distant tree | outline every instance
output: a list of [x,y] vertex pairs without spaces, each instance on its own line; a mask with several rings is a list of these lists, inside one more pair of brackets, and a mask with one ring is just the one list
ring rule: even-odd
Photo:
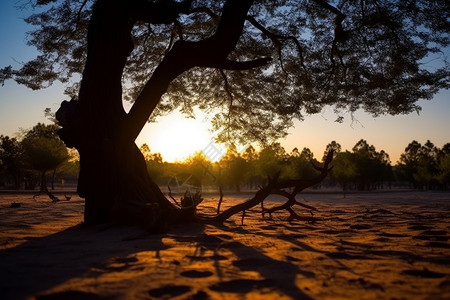
[[[85,222],[90,225],[120,217],[120,222],[153,224],[155,228],[166,223],[165,216],[170,215],[175,219],[186,218],[185,210],[176,209],[152,182],[146,170],[145,161],[134,141],[149,118],[178,108],[191,115],[194,107],[215,113],[211,121],[219,139],[228,142],[232,139],[244,141],[257,140],[267,144],[285,135],[295,118],[302,120],[306,114],[319,113],[326,105],[333,106],[340,122],[345,112],[363,109],[374,115],[408,113],[420,109],[416,103],[419,99],[430,99],[439,89],[449,87],[450,68],[440,51],[450,43],[450,2],[446,0],[431,1],[371,1],[342,0],[329,2],[321,0],[304,1],[198,0],[173,1],[119,0],[75,1],[48,0],[28,2],[38,11],[25,20],[36,28],[28,34],[28,43],[35,46],[41,53],[36,59],[24,63],[18,71],[9,66],[0,70],[0,83],[11,78],[33,89],[38,89],[51,85],[56,79],[65,82],[82,73],[82,80],[67,89],[74,101],[63,103],[56,116],[63,128],[59,133],[68,146],[78,148],[81,157],[78,193],[86,199]],[[430,67],[424,61],[429,58],[443,62],[440,67]],[[135,101],[128,112],[123,107],[123,99]],[[135,209],[138,202],[142,209]]]
[[300,157],[300,153],[297,147],[295,147],[289,154],[290,158],[295,157]]
[[445,153],[440,157],[439,164],[439,170],[438,179],[440,183],[445,188],[449,188],[450,186],[450,153]]
[[429,139],[424,145],[422,145],[416,141],[412,141],[405,149],[404,153],[401,154],[398,166],[397,166],[399,178],[410,182],[415,188],[424,189],[430,189],[438,185],[439,179],[440,157],[446,152],[443,152],[435,146]]
[[283,176],[287,175],[287,170],[283,167],[287,166],[287,161],[288,155],[285,150],[280,143],[273,143],[262,148],[259,153],[257,163],[258,172],[263,180],[267,180],[268,176],[272,176],[277,173],[283,171],[283,173],[279,176]]
[[349,188],[349,185],[357,180],[358,176],[358,169],[354,158],[355,154],[348,151],[343,152],[338,152],[333,162],[333,168],[330,174],[330,177],[340,183],[341,186],[344,193],[344,197]]
[[78,152],[74,149],[68,149],[68,160],[62,163],[57,169],[56,175],[60,177],[62,186],[64,187],[67,183],[71,184],[75,183],[78,178],[79,169],[79,165],[80,161]]
[[353,157],[356,167],[358,176],[357,178],[359,190],[369,190],[376,187],[376,184],[392,180],[392,171],[388,154],[383,151],[377,152],[374,146],[369,144],[364,139],[360,139],[352,149],[353,151]]
[[340,144],[335,141],[332,141],[327,145],[322,158],[322,161],[325,161],[326,157],[330,150],[333,150],[334,156],[335,158],[337,154],[342,151],[342,148]]
[[415,140],[408,144],[404,151],[400,156],[399,162],[397,168],[397,172],[399,179],[404,180],[412,184],[416,189],[417,183],[414,178],[414,174],[418,172],[417,171],[420,158],[422,145]]
[[413,175],[415,179],[419,184],[427,189],[430,189],[437,185],[438,167],[439,163],[438,159],[439,151],[431,141],[427,140],[427,141],[421,148],[421,155],[419,159],[418,165],[417,172]]
[[21,141],[24,151],[24,156],[28,167],[39,172],[40,176],[40,192],[48,193],[51,198],[51,194],[48,192],[47,185],[46,175],[48,171],[53,171],[64,162],[69,159],[68,152],[66,147],[57,134],[58,126],[56,125],[47,125],[39,123],[30,130],[26,132],[22,142]]
[[249,176],[248,169],[248,164],[246,160],[237,152],[237,148],[234,144],[230,144],[225,155],[222,158],[219,163],[221,165],[223,182],[230,187],[234,188],[236,192],[241,192],[241,185],[245,183]]
[[441,154],[445,155],[450,154],[450,143],[446,143],[442,148],[441,150]]
[[143,143],[145,144],[141,145],[140,150],[142,153],[144,157],[146,164],[148,173],[155,182],[159,182],[163,177],[164,179],[165,171],[165,166],[163,162],[163,159],[160,153],[152,153],[148,145],[149,144]]
[[289,156],[288,160],[289,164],[289,168],[291,169],[291,173],[288,175],[294,178],[310,179],[317,175],[318,172],[315,170],[313,164],[318,164],[314,157],[312,151],[308,148],[304,147],[300,153],[297,148],[294,148]]
[[450,143],[446,143],[439,152],[438,158],[439,160],[439,176],[438,174],[439,181],[444,187],[445,188],[449,188],[450,186]]
[[22,177],[24,174],[23,153],[23,149],[21,143],[15,138],[11,138],[7,136],[0,135],[0,184],[2,180],[5,182],[11,181],[14,189],[19,189],[21,185]]
[[248,188],[251,189],[255,188],[261,181],[261,177],[258,171],[257,163],[259,154],[257,152],[254,147],[250,145],[244,151],[241,156],[246,162],[248,178],[247,181]]
[[[385,182],[391,182],[393,179],[393,175],[388,154],[384,151],[377,152],[374,146],[368,144],[366,140],[360,139],[352,149],[352,152],[347,151],[343,152],[338,152],[333,163],[334,168],[331,172],[331,177],[342,185],[344,192],[350,188],[350,185],[354,184],[360,190],[367,190],[376,188],[380,186]],[[330,143],[329,148],[334,147],[339,144],[332,146]]]
[[186,159],[184,163],[185,167],[183,169],[186,175],[187,174],[192,177],[188,181],[189,184],[200,187],[206,184],[211,184],[215,180],[207,170],[212,170],[212,163],[204,156],[202,152],[198,152]]

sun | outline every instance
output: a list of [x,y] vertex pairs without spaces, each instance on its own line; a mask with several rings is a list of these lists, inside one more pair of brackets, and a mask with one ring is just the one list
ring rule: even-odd
[[178,112],[174,112],[166,116],[159,118],[157,122],[147,124],[143,129],[136,142],[139,146],[144,143],[148,144],[152,153],[160,153],[165,161],[172,162],[179,161],[183,161],[188,157],[196,152],[201,151],[207,147],[213,140],[212,134],[208,130],[209,123],[199,118],[195,119],[187,118],[182,114]]

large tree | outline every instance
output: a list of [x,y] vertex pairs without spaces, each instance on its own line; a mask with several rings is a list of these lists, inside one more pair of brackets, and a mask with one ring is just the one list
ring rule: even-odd
[[[449,45],[450,1],[350,0],[327,1],[321,0],[270,0],[262,1],[240,0],[188,0],[179,2],[172,0],[78,0],[36,0],[31,3],[38,11],[25,20],[37,28],[29,34],[29,44],[37,47],[41,54],[18,70],[7,67],[0,71],[0,82],[11,78],[34,89],[45,87],[55,80],[66,82],[79,72],[82,80],[68,89],[74,100],[62,104],[57,116],[62,128],[60,135],[68,146],[77,148],[81,157],[78,193],[86,199],[85,223],[95,223],[113,220],[128,223],[145,223],[150,227],[157,227],[167,220],[184,218],[193,212],[174,208],[148,176],[144,160],[134,141],[149,118],[178,108],[191,115],[195,106],[211,114],[212,124],[220,140],[256,140],[268,142],[284,135],[294,119],[303,119],[305,114],[318,113],[326,105],[334,106],[339,121],[346,112],[361,108],[375,115],[408,113],[419,109],[416,103],[418,99],[430,99],[440,88],[449,88],[449,67],[440,50]],[[134,101],[128,113],[123,107],[123,99]],[[445,61],[437,66],[436,61]]]

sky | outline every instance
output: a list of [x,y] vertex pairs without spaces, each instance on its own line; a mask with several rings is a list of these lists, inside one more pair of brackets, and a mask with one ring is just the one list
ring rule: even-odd
[[[295,147],[301,150],[305,147],[311,149],[317,159],[321,159],[326,146],[332,141],[338,142],[344,150],[350,150],[360,139],[364,139],[378,151],[384,150],[390,157],[393,164],[397,162],[407,145],[414,140],[424,144],[428,139],[438,147],[450,142],[450,90],[439,91],[433,100],[417,102],[423,108],[419,115],[415,113],[405,115],[373,117],[361,111],[357,111],[352,118],[348,115],[343,123],[333,122],[336,118],[331,108],[326,108],[319,114],[306,117],[304,121],[295,123],[295,127],[290,130],[287,138],[279,141],[288,153]],[[184,160],[189,154],[207,149],[213,145],[220,149],[219,145],[212,144],[214,137],[209,131],[208,116],[199,116],[195,119],[189,119],[177,112],[160,118],[154,123],[146,124],[136,142],[139,145],[147,142],[152,152],[160,152],[166,161]],[[49,122],[44,116],[44,108],[50,108],[56,112],[62,100],[69,100],[63,93],[65,87],[59,82],[44,90],[33,91],[12,81],[7,81],[4,86],[0,86],[0,135],[16,136],[22,129],[27,130],[39,122]],[[32,29],[22,20],[31,12],[18,10],[14,7],[17,0],[1,0],[0,5],[0,68],[10,65],[18,68],[21,63],[33,58],[36,54],[35,49],[26,45],[26,32]],[[240,145],[238,149],[243,149],[246,145]]]

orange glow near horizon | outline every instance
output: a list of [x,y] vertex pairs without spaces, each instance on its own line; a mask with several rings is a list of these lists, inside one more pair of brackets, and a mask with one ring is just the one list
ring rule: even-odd
[[172,162],[179,161],[183,161],[190,156],[206,148],[213,140],[212,135],[209,131],[209,123],[198,119],[187,118],[182,114],[177,111],[166,116],[159,118],[157,122],[148,124],[145,126],[137,140],[137,145],[139,146],[144,143],[148,144],[152,153],[160,153],[165,161]]

